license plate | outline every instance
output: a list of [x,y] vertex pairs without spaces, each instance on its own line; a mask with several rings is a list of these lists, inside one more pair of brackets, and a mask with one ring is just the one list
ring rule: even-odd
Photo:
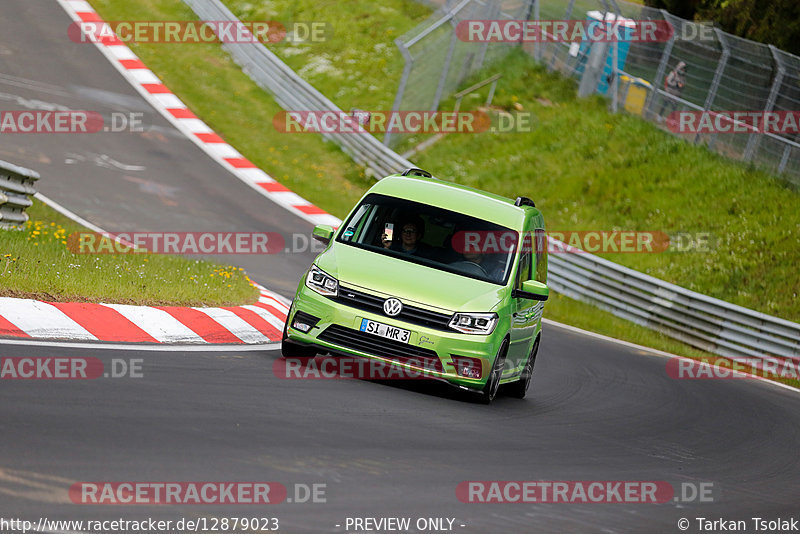
[[360,327],[361,331],[370,334],[405,343],[408,343],[410,338],[410,331],[366,319],[362,319]]

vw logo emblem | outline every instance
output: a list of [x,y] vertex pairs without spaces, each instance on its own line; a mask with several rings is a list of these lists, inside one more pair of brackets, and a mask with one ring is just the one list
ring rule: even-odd
[[394,317],[398,315],[402,311],[403,305],[398,299],[394,298],[390,298],[385,301],[383,305],[383,309],[386,315]]

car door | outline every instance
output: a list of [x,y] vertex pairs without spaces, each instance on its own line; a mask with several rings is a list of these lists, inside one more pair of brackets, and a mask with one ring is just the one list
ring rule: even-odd
[[[504,376],[511,376],[517,373],[525,363],[537,323],[538,301],[516,297],[512,297],[512,315],[511,342],[504,372]],[[523,236],[514,285],[514,289],[521,289],[522,282],[533,279],[535,275],[535,250],[532,233],[528,225]]]

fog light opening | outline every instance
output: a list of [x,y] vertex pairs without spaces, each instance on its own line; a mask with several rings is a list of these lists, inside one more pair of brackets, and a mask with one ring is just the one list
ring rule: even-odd
[[482,378],[482,364],[481,359],[463,356],[450,355],[453,361],[451,365],[454,367],[457,374],[462,377],[472,379],[478,379]]

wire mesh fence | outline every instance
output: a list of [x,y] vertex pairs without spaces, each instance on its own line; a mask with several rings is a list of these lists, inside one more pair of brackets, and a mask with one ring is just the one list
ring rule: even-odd
[[[591,90],[609,96],[614,111],[623,109],[641,115],[693,143],[702,143],[728,157],[752,163],[783,176],[796,185],[800,185],[800,136],[793,122],[800,118],[800,58],[770,46],[728,34],[706,23],[684,20],[661,10],[617,0],[426,0],[439,9],[431,18],[395,41],[407,61],[394,103],[394,110],[436,110],[442,100],[460,88],[466,78],[503,57],[514,47],[519,46],[550,69],[583,81],[594,42],[557,42],[547,38],[535,43],[466,42],[457,37],[455,29],[460,22],[470,20],[611,20],[620,23],[639,24],[643,21],[666,22],[674,29],[671,37],[662,39],[621,41],[608,47],[606,70]],[[676,124],[676,117],[688,117],[687,111],[712,117],[740,112],[752,114],[745,122],[723,121],[722,128],[692,129]],[[670,90],[666,82],[681,61],[686,64],[685,84],[680,91]],[[403,137],[388,131],[383,144],[396,145]],[[767,114],[775,119],[771,127],[764,127]]]
[[[456,29],[460,22],[470,20],[512,20],[527,19],[532,12],[535,0],[449,0],[440,2],[426,2],[439,8],[428,20],[394,41],[405,59],[405,67],[394,103],[393,110],[436,111],[442,99],[457,91],[465,80],[485,65],[493,63],[511,51],[517,45],[510,43],[477,43],[459,39]],[[396,146],[406,135],[387,130],[383,142],[388,146]]]

